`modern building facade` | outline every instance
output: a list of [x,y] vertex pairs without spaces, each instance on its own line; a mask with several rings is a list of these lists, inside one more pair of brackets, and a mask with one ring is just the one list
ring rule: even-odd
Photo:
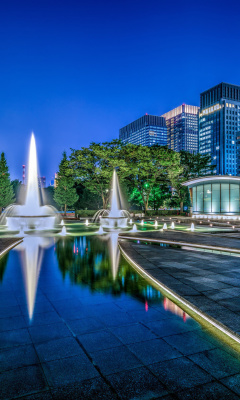
[[178,152],[182,150],[187,151],[191,153],[197,153],[198,151],[199,122],[199,107],[183,104],[182,105],[162,115],[165,118],[166,122],[168,138],[168,147],[173,150]]
[[163,117],[150,115],[147,114],[142,117],[120,129],[119,132],[119,139],[123,141],[126,145],[128,143],[136,144],[140,144],[144,146],[150,146],[158,144],[158,145],[167,146],[167,129],[165,120]]
[[236,146],[236,138],[240,125],[240,86],[233,85],[225,83],[221,83],[200,94],[199,134],[199,152],[202,154],[211,154],[211,163],[216,166],[213,172],[219,175],[237,175]]
[[190,193],[192,208],[192,214],[197,216],[203,214],[212,215],[227,216],[240,215],[240,177],[220,176],[212,176],[214,175],[200,178],[196,178],[183,183],[184,186],[188,186]]

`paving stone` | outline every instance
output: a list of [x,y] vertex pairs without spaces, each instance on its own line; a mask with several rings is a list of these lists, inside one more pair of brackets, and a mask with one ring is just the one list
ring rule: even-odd
[[182,333],[196,329],[200,326],[194,320],[193,327],[192,324],[184,323],[184,321],[179,318],[179,319],[174,318],[176,319],[166,319],[158,321],[154,321],[146,322],[145,325],[150,329],[157,335],[160,337],[164,337],[176,334]]
[[83,381],[79,384],[77,383],[74,385],[63,386],[56,388],[52,389],[53,399],[60,400],[81,400],[79,399],[90,400],[96,399],[103,400],[110,400],[118,399],[118,397],[112,390],[104,381],[101,377],[89,380]]
[[5,348],[27,344],[31,344],[32,342],[31,338],[27,329],[18,329],[20,330],[5,331],[0,333],[0,349]]
[[182,355],[175,349],[163,340],[161,339],[150,340],[145,342],[135,343],[127,346],[136,356],[139,359],[143,362],[143,364],[147,365],[152,363],[179,357]]
[[42,364],[48,382],[51,387],[62,386],[74,385],[84,380],[93,378],[99,376],[99,374],[85,354],[76,356],[52,361]]
[[78,336],[79,341],[80,341],[85,349],[89,352],[94,352],[107,349],[113,347],[122,346],[122,343],[114,334],[107,330],[101,330],[99,331],[93,332],[81,335]]
[[239,372],[239,360],[231,356],[231,355],[220,349],[214,349],[212,350],[206,351],[196,354],[190,355],[189,358],[197,364],[216,378],[220,379],[227,376],[235,374]]
[[83,350],[81,348],[74,337],[66,337],[64,338],[53,340],[51,340],[47,342],[36,344],[35,347],[38,355],[41,362],[45,362],[55,360],[72,356],[84,354]]
[[188,355],[200,352],[214,348],[216,346],[212,343],[202,338],[198,333],[194,332],[187,332],[182,334],[169,336],[164,338],[165,341],[175,348],[179,350],[182,354],[187,355]]
[[130,370],[121,372],[108,376],[108,380],[114,388],[121,399],[131,400],[144,399],[155,399],[168,393],[167,392],[163,385],[159,381],[146,367],[141,367]]
[[0,380],[1,400],[3,400],[19,396],[25,396],[28,394],[45,389],[47,386],[41,366],[27,366],[29,367],[20,368],[13,370],[7,371],[0,373]]
[[13,317],[1,318],[0,321],[0,332],[12,330],[18,329],[25,328],[27,325],[23,317],[24,316],[11,316]]
[[15,369],[20,367],[24,367],[30,365],[38,364],[39,362],[36,352],[33,346],[34,345],[23,345],[25,346],[11,347],[0,351],[0,372],[7,371],[5,370]]
[[67,327],[63,322],[59,323],[46,325],[41,325],[40,329],[39,326],[34,326],[29,328],[29,331],[32,339],[34,343],[38,343],[45,342],[50,340],[59,339],[63,337],[70,336],[72,335],[70,331]]
[[127,347],[123,346],[117,347],[92,353],[91,354],[94,362],[100,369],[103,374],[106,375],[142,366],[142,362],[138,360],[135,356]]
[[28,396],[21,397],[18,399],[25,400],[52,400],[53,398],[51,393],[50,390],[46,390],[46,391],[35,393]]
[[140,324],[135,324],[131,325],[123,326],[111,328],[112,333],[118,338],[125,344],[140,342],[157,338],[157,335],[152,332],[151,331],[151,330]]
[[222,379],[221,382],[235,393],[240,396],[240,374],[236,374],[236,375]]
[[161,382],[166,386],[169,391],[174,391],[174,392],[200,385],[205,384],[212,381],[213,379],[210,374],[206,372],[199,367],[190,360],[184,357],[178,358],[150,365],[148,367]]
[[62,322],[62,321],[58,314],[54,311],[50,311],[48,312],[44,312],[36,314],[34,312],[33,318],[30,322],[28,316],[25,316],[25,320],[27,321],[30,326],[40,326],[42,325],[54,323],[54,324],[58,322]]
[[182,391],[177,393],[177,398],[180,400],[218,400],[222,399],[227,400],[236,400],[240,398],[234,394],[231,390],[227,389],[225,386],[218,382],[211,382],[211,383],[187,390]]
[[100,330],[105,328],[105,325],[100,321],[95,318],[81,318],[83,319],[78,319],[72,320],[67,323],[71,330],[72,331],[77,335],[86,333]]

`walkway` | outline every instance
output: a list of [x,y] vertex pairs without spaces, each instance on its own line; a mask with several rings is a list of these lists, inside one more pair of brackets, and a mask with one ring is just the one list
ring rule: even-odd
[[[210,318],[213,323],[217,322],[221,328],[230,330],[230,334],[240,335],[240,260],[239,256],[233,256],[200,251],[190,251],[189,245],[184,248],[159,247],[159,245],[149,245],[123,241],[120,235],[119,239],[122,250],[148,274],[173,292],[188,304],[188,303],[205,316]],[[231,249],[240,249],[240,240],[235,238],[222,237],[213,235],[203,235],[191,233],[167,232],[146,232],[144,233],[137,233],[136,237],[140,238],[143,237],[163,239],[174,242],[184,242],[188,244],[198,244],[214,246],[219,246]]]

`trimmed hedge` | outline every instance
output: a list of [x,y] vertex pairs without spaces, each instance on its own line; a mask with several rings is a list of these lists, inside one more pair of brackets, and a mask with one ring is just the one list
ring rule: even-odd
[[90,217],[90,218],[94,216],[94,214],[99,210],[76,210],[76,217],[78,214],[78,218],[83,217]]

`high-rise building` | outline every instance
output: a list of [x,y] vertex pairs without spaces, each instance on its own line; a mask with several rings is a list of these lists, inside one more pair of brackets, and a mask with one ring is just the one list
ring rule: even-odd
[[211,164],[216,166],[213,172],[222,175],[236,175],[237,171],[236,152],[236,139],[240,124],[240,86],[233,85],[225,83],[221,83],[200,94],[199,134],[199,152],[202,154],[210,154],[212,158]]
[[45,188],[46,186],[46,177],[44,176],[42,177],[38,177],[38,182],[39,188]]
[[119,132],[119,139],[123,141],[125,144],[129,143],[136,144],[140,144],[144,146],[151,146],[156,144],[164,146],[167,145],[167,129],[165,120],[163,117],[150,115],[147,114],[142,117],[120,129]]
[[198,153],[199,119],[199,107],[183,104],[182,105],[162,115],[166,121],[168,140],[168,147],[177,152],[182,150],[187,151],[191,153]]

